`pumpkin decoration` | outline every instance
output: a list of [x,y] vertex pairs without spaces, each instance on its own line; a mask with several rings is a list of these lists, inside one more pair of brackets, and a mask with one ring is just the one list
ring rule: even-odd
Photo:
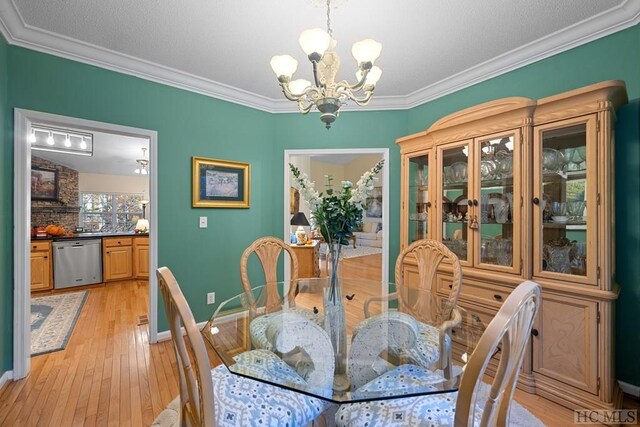
[[65,234],[66,233],[64,227],[58,225],[50,224],[45,228],[45,232],[50,235],[53,236],[61,236]]

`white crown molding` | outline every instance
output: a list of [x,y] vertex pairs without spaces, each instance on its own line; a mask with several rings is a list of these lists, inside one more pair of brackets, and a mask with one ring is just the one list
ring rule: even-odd
[[412,108],[473,85],[555,55],[638,24],[640,20],[640,1],[626,0],[625,3],[561,30],[493,58],[408,95],[406,102],[406,108]]
[[[0,30],[8,43],[137,77],[271,113],[289,113],[298,111],[295,103],[282,99],[273,99],[188,73],[27,25],[20,14],[13,0],[0,2]],[[620,5],[578,23],[503,54],[407,95],[382,97],[374,97],[367,106],[361,107],[350,105],[343,107],[343,111],[403,110],[412,108],[481,82],[630,27],[640,23],[640,0],[627,0]]]

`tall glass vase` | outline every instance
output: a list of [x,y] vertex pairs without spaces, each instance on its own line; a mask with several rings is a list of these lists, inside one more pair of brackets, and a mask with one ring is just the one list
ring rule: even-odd
[[340,244],[329,244],[328,264],[330,269],[329,274],[329,286],[324,289],[323,299],[325,320],[324,327],[331,340],[333,346],[335,358],[335,366],[334,389],[339,390],[345,390],[349,388],[348,379],[346,373],[347,341],[346,336],[346,318],[339,273],[339,265],[341,248]]

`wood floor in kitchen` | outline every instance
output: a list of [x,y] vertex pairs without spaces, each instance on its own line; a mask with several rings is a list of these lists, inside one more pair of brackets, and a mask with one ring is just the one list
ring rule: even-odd
[[[67,348],[61,351],[33,357],[31,371],[26,379],[9,383],[0,390],[0,426],[67,426],[76,425],[149,426],[154,419],[179,392],[175,357],[169,340],[149,346],[148,327],[144,318],[148,313],[148,284],[142,281],[123,281],[92,287]],[[564,426],[573,424],[573,412],[542,398],[517,391],[516,399],[549,426]],[[360,263],[354,260],[344,265],[343,274],[362,273]],[[638,402],[626,399],[625,408],[638,408]],[[212,354],[212,365],[220,363]]]

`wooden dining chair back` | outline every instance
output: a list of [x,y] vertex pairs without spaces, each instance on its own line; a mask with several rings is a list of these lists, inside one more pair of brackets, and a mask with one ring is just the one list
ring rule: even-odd
[[172,272],[166,267],[162,267],[157,270],[157,276],[164,302],[167,318],[169,323],[173,346],[177,360],[180,384],[181,425],[198,426],[213,426],[215,421],[213,402],[213,387],[211,377],[211,370],[205,344],[188,304]]
[[481,426],[509,426],[509,410],[527,343],[529,339],[535,318],[540,308],[541,288],[537,283],[526,281],[518,286],[505,301],[501,308],[485,330],[467,364],[462,378],[456,401],[455,426],[474,426],[477,395],[490,360],[498,351],[500,360],[485,403],[482,410]]
[[[444,260],[452,266],[452,280],[448,300],[449,309],[455,308],[461,287],[462,273],[460,262],[457,256],[444,244],[435,240],[422,239],[411,244],[402,251],[397,258],[395,268],[395,281],[398,289],[404,289],[408,292],[414,287],[428,291],[429,296],[435,298],[436,294],[436,274]],[[429,307],[434,307],[438,302],[425,300],[421,298],[413,300],[406,298],[402,291],[398,294],[401,304],[401,310],[407,312],[419,320],[436,326],[444,319],[439,319],[441,313],[436,313]],[[404,267],[405,262],[409,257],[413,257],[417,263],[418,275],[418,285],[405,286]]]
[[[539,310],[541,291],[540,285],[526,280],[515,288],[481,336],[464,369],[458,391],[453,393],[438,393],[380,401],[341,404],[334,418],[338,427],[350,427],[363,424],[363,419],[369,427],[385,427],[391,425],[429,425],[465,427],[505,427],[509,425],[509,411],[518,376],[535,318]],[[410,390],[412,386],[428,387],[442,379],[441,374],[416,366],[404,364],[371,380],[355,392],[364,394],[397,389]],[[488,365],[495,356],[500,358],[492,383],[488,387],[482,381]]]
[[[291,263],[291,283],[296,283],[298,278],[298,262],[297,257],[289,245],[279,238],[273,237],[264,237],[255,241],[243,252],[240,265],[241,275],[241,279],[244,291],[249,303],[251,314],[254,315],[257,308],[250,281],[247,265],[251,254],[254,253],[259,260],[264,272],[266,289],[263,295],[265,299],[263,302],[267,313],[280,310],[282,298],[278,290],[277,285],[278,280],[277,276],[278,260],[283,251],[289,255]],[[296,286],[290,286],[287,295],[287,299],[292,305],[295,297]]]

